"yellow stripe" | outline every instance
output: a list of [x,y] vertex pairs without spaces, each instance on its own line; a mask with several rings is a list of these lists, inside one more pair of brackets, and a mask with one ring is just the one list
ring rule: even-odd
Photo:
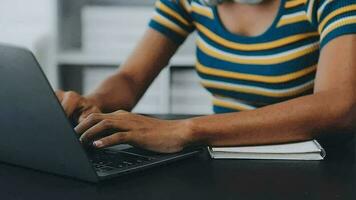
[[213,50],[206,46],[199,39],[197,42],[198,47],[206,54],[216,58],[222,60],[234,63],[245,64],[256,64],[265,65],[276,64],[292,60],[308,54],[315,51],[319,49],[318,45],[311,46],[303,50],[298,51],[293,53],[274,58],[256,59],[248,59],[233,57],[230,56]]
[[178,26],[174,24],[173,23],[166,20],[160,16],[159,15],[155,15],[152,19],[164,26],[185,37],[185,35],[186,37],[189,33],[182,29]]
[[245,88],[236,86],[224,85],[217,84],[203,81],[201,81],[201,83],[204,87],[218,89],[231,91],[236,92],[251,94],[260,95],[270,97],[282,98],[283,97],[294,96],[302,93],[307,91],[308,90],[313,88],[313,84],[307,85],[304,86],[295,90],[287,91],[283,93],[274,93],[274,92],[258,90],[249,88]]
[[307,15],[309,22],[312,22],[313,18],[312,20],[312,16],[314,8],[315,0],[309,0],[308,8],[307,11]]
[[187,26],[191,26],[191,24],[185,19],[173,10],[161,2],[159,1],[156,2],[156,7],[168,14],[175,18],[179,21]]
[[299,15],[294,17],[288,18],[282,18],[277,25],[277,27],[285,26],[286,25],[295,23],[303,21],[309,21],[308,17],[305,13],[305,15]]
[[292,8],[300,5],[308,3],[307,2],[307,0],[293,0],[286,2],[285,7],[286,8]]
[[186,12],[191,13],[191,9],[188,2],[186,1],[188,0],[181,0],[180,2],[181,6],[185,9]]
[[319,33],[321,33],[325,26],[330,20],[331,19],[338,15],[345,13],[345,12],[354,11],[356,10],[356,5],[349,5],[351,6],[347,6],[336,10],[331,13],[326,17],[323,20],[320,24],[319,27]]
[[238,79],[243,80],[254,81],[258,82],[271,83],[281,83],[290,81],[304,76],[316,70],[316,65],[309,67],[306,68],[299,71],[284,75],[278,76],[267,76],[257,75],[247,74],[235,72],[230,72],[223,70],[215,69],[203,65],[197,61],[196,66],[197,70],[202,73],[210,75],[218,76],[226,78]]
[[[317,18],[319,22],[322,12],[318,10],[317,17]],[[326,6],[326,5],[332,2],[334,0],[326,0],[327,3],[325,5],[324,10]]]
[[232,42],[223,38],[211,31],[207,28],[199,23],[195,23],[195,25],[200,32],[201,32],[209,38],[217,43],[229,48],[236,50],[252,51],[261,50],[266,50],[275,48],[287,45],[298,41],[312,37],[318,36],[320,34],[317,32],[304,33],[287,37],[280,39],[275,41],[257,44],[243,44]]
[[214,98],[212,102],[213,102],[214,105],[222,107],[229,108],[234,110],[243,111],[252,110],[241,106],[239,106],[239,105],[228,102],[222,101]]
[[334,24],[330,25],[330,29],[328,26],[327,31],[326,31],[322,33],[321,40],[323,40],[329,33],[338,28],[344,26],[352,24],[356,24],[356,20],[355,18],[351,18],[351,19],[340,20],[340,21]]
[[208,9],[202,8],[194,4],[192,4],[191,7],[194,12],[207,17],[213,19],[214,17],[212,11]]

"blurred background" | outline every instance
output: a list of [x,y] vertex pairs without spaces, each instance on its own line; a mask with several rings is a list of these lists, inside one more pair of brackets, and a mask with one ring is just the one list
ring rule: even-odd
[[[155,0],[16,0],[1,0],[0,7],[0,43],[13,44],[31,49],[39,61],[49,80],[54,89],[74,90],[83,94],[87,94],[109,75],[115,71],[130,53],[148,26],[148,22],[153,13]],[[151,114],[164,114],[168,113],[181,114],[208,114],[212,113],[209,93],[200,86],[198,76],[194,69],[195,57],[195,36],[192,34],[167,66],[156,79],[134,110],[136,112]]]

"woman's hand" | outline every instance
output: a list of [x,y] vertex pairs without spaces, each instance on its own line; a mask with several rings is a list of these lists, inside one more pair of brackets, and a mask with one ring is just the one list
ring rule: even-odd
[[84,97],[73,91],[69,91],[65,92],[61,90],[56,91],[56,93],[57,98],[58,98],[62,105],[64,110],[66,113],[68,117],[73,119],[77,122],[79,123],[85,119],[88,116],[93,113],[101,113],[101,111],[94,101],[88,98]]
[[[119,144],[125,143],[140,147],[145,149],[162,153],[172,153],[180,151],[191,142],[191,135],[190,122],[187,120],[162,120],[135,114],[124,111],[118,111],[110,114],[91,114],[75,128],[76,132],[81,135],[80,140],[85,143],[94,141],[93,144],[95,148],[102,148]],[[101,134],[110,131],[111,135],[104,137]]]

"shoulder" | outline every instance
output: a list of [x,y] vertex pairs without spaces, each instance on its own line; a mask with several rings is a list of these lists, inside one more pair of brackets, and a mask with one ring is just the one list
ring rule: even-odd
[[156,7],[162,7],[162,5],[169,7],[175,10],[177,10],[186,14],[191,12],[191,5],[193,1],[194,0],[157,0],[156,3]]

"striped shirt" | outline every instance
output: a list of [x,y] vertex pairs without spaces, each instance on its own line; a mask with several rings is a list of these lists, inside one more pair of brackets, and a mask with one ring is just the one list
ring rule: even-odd
[[320,51],[327,43],[336,38],[343,35],[356,33],[356,0],[281,0],[278,13],[271,26],[261,35],[249,37],[231,33],[225,28],[220,19],[216,7],[205,6],[197,0],[158,0],[156,4],[155,13],[150,22],[150,27],[160,32],[178,44],[182,43],[191,32],[197,31],[196,69],[201,79],[201,84],[213,95],[213,108],[215,113],[220,113],[250,110],[313,93],[314,82]]

